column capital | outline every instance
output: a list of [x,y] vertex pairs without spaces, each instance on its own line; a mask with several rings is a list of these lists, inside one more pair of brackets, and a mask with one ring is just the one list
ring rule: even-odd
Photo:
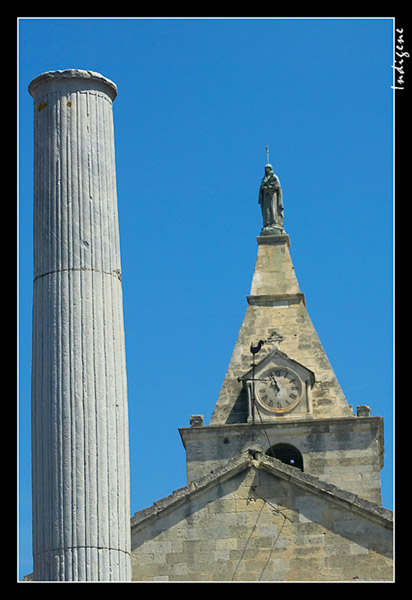
[[76,89],[83,86],[85,90],[97,85],[103,87],[113,102],[117,95],[117,86],[113,81],[96,72],[88,70],[72,69],[66,70],[60,70],[44,72],[33,79],[28,87],[28,91],[33,98],[37,96],[45,84],[52,84],[62,80],[69,84],[77,80]]

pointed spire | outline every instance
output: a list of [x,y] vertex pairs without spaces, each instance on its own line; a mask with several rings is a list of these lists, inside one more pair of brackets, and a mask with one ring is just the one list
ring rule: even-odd
[[[250,295],[247,297],[248,307],[211,420],[212,425],[245,422],[246,403],[238,378],[250,368],[250,346],[256,347],[257,340],[263,340],[265,344],[263,353],[271,346],[277,350],[281,342],[283,352],[315,373],[316,381],[313,393],[313,414],[317,417],[348,416],[352,414],[331,366],[328,361],[306,309],[304,295],[300,290],[289,251],[289,238],[283,227],[283,208],[282,193],[279,181],[271,166],[268,162],[265,167],[265,175],[260,186],[259,197],[264,225],[258,238],[258,253],[252,280]],[[266,157],[269,161],[269,149],[267,145]]]

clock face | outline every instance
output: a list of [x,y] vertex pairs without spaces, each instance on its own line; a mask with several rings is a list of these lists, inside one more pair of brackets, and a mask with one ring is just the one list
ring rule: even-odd
[[275,367],[262,375],[255,383],[255,388],[257,400],[267,409],[276,413],[283,413],[288,411],[295,407],[300,401],[302,394],[302,383],[299,377],[292,371],[285,367]]

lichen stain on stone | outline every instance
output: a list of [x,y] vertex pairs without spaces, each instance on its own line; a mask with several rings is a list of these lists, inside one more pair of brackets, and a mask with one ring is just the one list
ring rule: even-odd
[[38,107],[38,111],[39,113],[42,112],[43,109],[47,107],[48,104],[46,103],[40,103]]

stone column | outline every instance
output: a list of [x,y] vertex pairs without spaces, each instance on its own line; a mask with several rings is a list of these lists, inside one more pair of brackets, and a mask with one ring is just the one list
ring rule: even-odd
[[123,316],[112,107],[117,91],[114,83],[97,73],[80,69],[42,73],[29,84],[29,91],[34,100],[34,276],[32,386],[32,447],[34,580],[51,581],[115,581],[130,580],[130,518],[128,420]]

